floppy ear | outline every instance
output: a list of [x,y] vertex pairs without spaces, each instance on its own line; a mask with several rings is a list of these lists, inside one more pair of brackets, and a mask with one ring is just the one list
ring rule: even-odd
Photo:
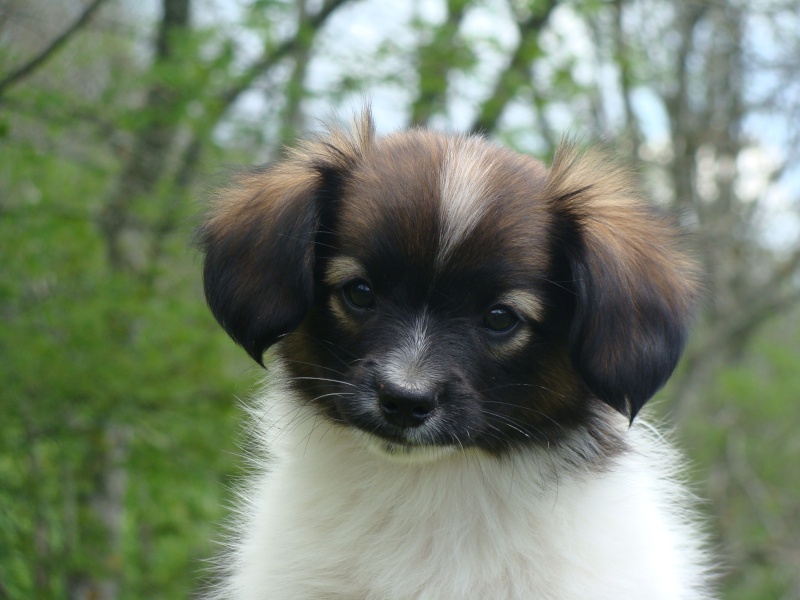
[[362,157],[372,142],[374,134],[370,113],[366,109],[352,134],[334,129],[290,152],[287,158],[270,167],[257,169],[241,174],[216,194],[205,223],[199,231],[198,244],[204,253],[204,283],[206,299],[216,319],[235,341],[243,347],[253,359],[263,366],[262,353],[283,335],[293,330],[303,319],[313,303],[315,251],[322,229],[333,218],[342,181]]
[[588,386],[601,400],[633,419],[641,407],[664,385],[676,366],[684,347],[688,328],[698,296],[694,265],[678,248],[678,232],[666,217],[642,200],[633,183],[633,177],[612,158],[597,149],[582,153],[566,143],[558,150],[549,174],[547,190],[562,229],[560,246],[566,253],[571,272],[576,305],[569,333],[569,343],[572,362]]

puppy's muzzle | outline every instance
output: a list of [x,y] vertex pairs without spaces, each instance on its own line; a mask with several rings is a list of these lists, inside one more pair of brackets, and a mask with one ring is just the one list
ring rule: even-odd
[[424,389],[418,390],[387,383],[379,385],[378,399],[381,413],[386,421],[392,425],[403,428],[411,428],[420,426],[427,421],[434,411],[437,405],[437,394],[433,391]]

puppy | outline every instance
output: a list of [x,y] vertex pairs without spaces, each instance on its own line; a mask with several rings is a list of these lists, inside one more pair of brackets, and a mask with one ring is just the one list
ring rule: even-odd
[[269,374],[252,412],[253,427],[265,456],[251,484],[242,492],[238,533],[222,563],[226,573],[214,597],[244,599],[518,599],[665,600],[709,598],[707,558],[686,491],[674,477],[681,460],[653,429],[632,421],[641,407],[668,379],[682,352],[697,291],[692,262],[679,250],[672,226],[641,199],[628,173],[599,151],[560,147],[550,168],[475,136],[459,137],[418,129],[377,138],[368,110],[349,132],[334,128],[295,150],[277,164],[244,172],[218,194],[200,234],[207,301],[221,325]]

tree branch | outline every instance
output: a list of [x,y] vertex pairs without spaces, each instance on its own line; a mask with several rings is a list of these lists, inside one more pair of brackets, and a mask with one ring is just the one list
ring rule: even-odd
[[548,21],[553,9],[558,4],[558,0],[547,0],[546,4],[518,25],[520,40],[512,56],[508,66],[500,76],[491,95],[482,103],[477,117],[470,128],[471,133],[481,133],[493,131],[496,127],[500,117],[507,104],[512,100],[520,88],[530,80],[529,66],[539,53],[538,34]]
[[448,82],[447,74],[453,67],[453,61],[443,60],[443,53],[453,53],[457,46],[458,31],[471,0],[447,0],[447,19],[435,32],[429,43],[419,47],[417,53],[417,70],[419,77],[419,88],[418,93],[411,106],[411,125],[422,126],[426,125],[432,116],[443,109],[446,101]]
[[[179,224],[179,209],[184,190],[189,186],[201,160],[203,151],[216,126],[239,95],[248,89],[258,77],[267,72],[282,59],[294,54],[295,62],[290,79],[291,90],[287,90],[286,99],[287,104],[283,113],[287,120],[295,121],[299,116],[299,103],[302,99],[302,83],[316,33],[335,10],[351,0],[330,0],[316,13],[310,16],[305,10],[305,0],[298,0],[299,15],[296,34],[271,50],[266,50],[260,59],[254,63],[227,89],[221,93],[206,106],[206,114],[200,123],[193,128],[191,139],[184,145],[177,166],[168,184],[172,191],[166,198],[161,217],[152,229],[152,240],[148,254],[150,271],[145,273],[146,278],[151,279],[155,265],[163,252],[165,238]],[[282,128],[281,135],[288,136],[288,131]]]
[[[171,82],[156,77],[148,90],[142,112],[147,118],[147,122],[137,131],[130,157],[124,165],[116,186],[109,196],[100,214],[100,225],[106,239],[110,264],[116,269],[130,269],[132,265],[122,246],[122,235],[130,220],[130,206],[136,200],[155,188],[167,165],[167,159],[177,131],[178,124],[175,112],[186,100]],[[155,56],[152,69],[153,74],[163,65],[175,59],[177,33],[188,30],[190,14],[190,0],[162,0],[163,13],[155,43]]]
[[311,59],[311,50],[315,36],[315,32],[308,24],[307,0],[296,0],[298,14],[297,19],[297,30],[296,37],[301,38],[301,42],[294,53],[292,70],[285,88],[285,102],[281,112],[279,128],[279,142],[281,146],[287,144],[296,136],[298,131],[302,126],[302,117],[301,104],[306,92],[305,83],[307,69]]
[[[701,346],[692,352],[689,360],[701,360],[706,356],[717,354],[723,349],[731,355],[735,355],[750,339],[760,327],[769,320],[795,307],[800,299],[800,288],[792,288],[782,293],[777,293],[764,297],[760,297],[744,303],[738,313],[725,319],[719,319],[715,327],[704,336],[705,340]],[[793,255],[782,267],[787,275],[796,273],[800,268],[800,248]]]
[[671,139],[675,158],[671,164],[671,179],[674,184],[674,204],[684,210],[692,204],[694,185],[694,159],[697,143],[693,133],[695,129],[690,123],[688,58],[694,48],[694,36],[697,29],[706,13],[707,9],[704,4],[691,5],[681,23],[676,23],[682,36],[680,48],[674,59],[677,82],[677,88],[672,94],[664,94],[664,103],[670,123]]
[[92,0],[89,5],[85,8],[78,18],[59,35],[50,42],[40,53],[4,77],[0,82],[0,97],[12,86],[31,74],[39,67],[55,54],[69,39],[74,34],[82,27],[86,24],[92,15],[106,0]]
[[619,67],[620,85],[620,95],[623,102],[627,132],[631,139],[630,155],[634,158],[642,142],[642,136],[638,119],[633,109],[631,84],[634,76],[631,67],[631,62],[628,56],[630,51],[626,42],[626,36],[623,26],[623,13],[625,0],[614,0],[614,7],[613,44],[616,57],[615,61]]
[[[258,60],[254,63],[238,78],[236,82],[218,96],[219,112],[220,116],[234,103],[243,92],[250,88],[255,80],[269,70],[282,59],[292,53],[302,48],[304,41],[300,35],[295,35],[273,48],[266,50]],[[307,19],[304,28],[315,29],[321,28],[334,11],[351,0],[327,0],[319,11]]]

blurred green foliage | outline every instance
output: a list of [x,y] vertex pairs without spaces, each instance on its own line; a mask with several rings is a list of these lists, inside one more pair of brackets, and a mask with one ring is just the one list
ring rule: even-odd
[[[274,156],[300,131],[338,107],[344,115],[377,89],[376,105],[400,105],[409,123],[453,126],[457,113],[475,116],[464,129],[490,133],[517,147],[547,155],[565,127],[619,136],[632,155],[649,159],[645,172],[654,189],[690,213],[708,242],[703,256],[712,295],[687,357],[659,406],[676,420],[712,524],[711,531],[725,565],[721,596],[729,600],[800,599],[800,401],[800,311],[785,299],[796,295],[800,249],[766,247],[755,204],[736,196],[735,171],[747,151],[759,148],[745,133],[744,100],[752,95],[741,65],[769,72],[780,90],[762,110],[797,115],[787,73],[796,73],[800,35],[784,23],[798,23],[797,0],[771,0],[752,9],[727,0],[716,3],[622,2],[529,0],[416,2],[405,23],[385,21],[372,28],[359,11],[381,16],[380,2],[268,0],[247,1],[234,19],[228,3],[209,0],[161,0],[157,6],[173,12],[149,15],[135,2],[106,2],[95,19],[26,79],[0,90],[0,598],[185,598],[200,589],[242,461],[237,394],[246,395],[258,372],[215,323],[203,301],[199,261],[190,244],[205,193],[223,164],[259,162]],[[0,7],[0,81],[52,39],[85,3],[9,0]],[[787,46],[792,64],[745,53],[737,31],[770,22],[778,24],[772,49]],[[645,139],[654,124],[637,115],[634,99],[645,93],[669,122],[669,143]],[[363,35],[344,41],[340,31],[354,21]],[[329,16],[334,21],[326,35],[319,33]],[[589,47],[590,58],[572,50]],[[193,8],[194,23],[181,11]],[[759,19],[744,21],[748,9]]]
[[716,369],[700,413],[685,421],[680,436],[693,462],[701,496],[712,499],[706,509],[719,531],[725,531],[726,545],[717,547],[724,563],[732,567],[725,577],[724,597],[729,600],[763,600],[769,598],[799,598],[794,590],[796,569],[800,561],[797,548],[798,524],[800,520],[800,471],[797,467],[800,454],[800,401],[800,313],[796,310],[785,318],[766,327],[739,358]]
[[[0,383],[0,598],[62,598],[77,594],[84,582],[119,575],[124,598],[181,598],[197,587],[205,567],[202,561],[213,555],[228,493],[226,479],[236,472],[238,421],[234,391],[247,389],[246,365],[210,316],[202,298],[198,261],[189,247],[193,230],[188,220],[165,240],[164,258],[143,278],[111,268],[94,213],[115,171],[86,165],[100,156],[67,156],[45,151],[16,136],[24,120],[6,121],[15,143],[2,145],[0,224]],[[107,528],[97,510],[113,443],[108,431],[123,437],[125,449],[116,459],[124,495],[120,549],[109,548]],[[65,134],[54,127],[53,137]]]

